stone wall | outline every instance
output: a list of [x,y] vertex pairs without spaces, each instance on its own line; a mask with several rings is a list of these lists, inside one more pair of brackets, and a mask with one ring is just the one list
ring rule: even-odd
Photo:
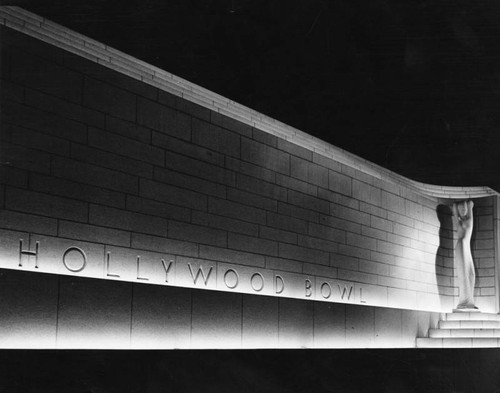
[[[72,299],[79,294],[64,290],[73,286],[110,287],[110,299],[121,299],[123,323],[136,315],[127,309],[140,300],[141,291],[179,297],[179,304],[189,303],[194,316],[197,296],[214,305],[216,316],[219,299],[236,312],[234,321],[245,321],[245,303],[250,313],[257,307],[269,307],[285,319],[276,326],[286,326],[287,306],[304,316],[304,333],[292,333],[303,325],[295,320],[290,325],[291,346],[313,346],[326,340],[311,331],[323,313],[357,309],[353,318],[362,318],[355,330],[369,329],[371,338],[387,312],[391,319],[405,321],[403,309],[440,312],[451,311],[458,293],[454,283],[453,250],[454,232],[449,207],[453,199],[476,195],[465,190],[448,191],[417,184],[330,147],[314,148],[316,141],[299,133],[287,135],[268,131],[265,119],[249,124],[242,109],[239,116],[196,104],[175,94],[174,89],[141,82],[127,73],[113,70],[83,53],[72,53],[2,25],[1,133],[0,238],[1,268],[73,276],[68,278],[37,275],[55,286],[46,293]],[[497,197],[476,200],[478,219],[473,252],[478,261],[478,291],[484,311],[496,311],[495,234],[493,230],[493,202]],[[115,50],[84,40],[81,48],[96,47],[113,63]],[[64,306],[58,302],[55,314],[62,333]],[[202,339],[195,338],[187,347],[202,347]],[[240,326],[235,340],[246,346]],[[134,324],[123,330],[130,342]],[[342,322],[349,333],[348,311]],[[188,330],[197,338],[193,320]],[[215,102],[220,99],[213,93],[205,93]],[[4,271],[4,277],[18,277],[12,272]],[[61,337],[60,347],[71,345]],[[103,283],[82,277],[106,279]],[[78,325],[78,312],[71,323]],[[266,334],[276,328],[265,327]],[[338,303],[359,304],[347,307]]]
[[415,346],[415,336],[425,336],[429,328],[436,327],[439,317],[438,313],[346,304],[318,302],[283,298],[140,284],[8,270],[0,270],[0,348],[117,349],[181,349],[302,348],[411,348]]

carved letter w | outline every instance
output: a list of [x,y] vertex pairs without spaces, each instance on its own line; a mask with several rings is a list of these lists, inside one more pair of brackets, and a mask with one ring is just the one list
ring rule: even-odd
[[202,266],[199,267],[197,272],[196,275],[193,272],[192,267],[190,263],[188,263],[188,265],[191,275],[193,279],[193,283],[196,285],[198,279],[200,275],[201,275],[205,285],[206,286],[211,273],[213,268],[212,265],[210,268],[206,277],[202,267]]

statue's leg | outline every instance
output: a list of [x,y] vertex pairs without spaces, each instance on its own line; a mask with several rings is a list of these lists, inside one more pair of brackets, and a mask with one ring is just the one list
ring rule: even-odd
[[465,286],[464,291],[464,305],[469,308],[474,308],[474,297],[475,277],[475,273],[472,256],[469,250],[465,250],[467,251],[463,253],[464,259],[463,258],[464,266],[464,281]]
[[457,270],[457,274],[459,291],[459,302],[457,308],[464,308],[467,304],[468,301],[467,288],[469,284],[466,279],[467,273],[466,275],[465,264],[463,249],[463,241],[459,240],[456,247],[455,252],[455,258]]
[[475,276],[473,261],[470,251],[465,249],[464,241],[459,240],[455,251],[455,256],[457,264],[457,268],[459,289],[459,303],[457,308],[474,308],[474,298]]

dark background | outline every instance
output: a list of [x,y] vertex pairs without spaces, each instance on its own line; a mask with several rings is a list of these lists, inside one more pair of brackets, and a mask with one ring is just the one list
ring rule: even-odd
[[[20,6],[182,77],[415,180],[447,185],[485,185],[500,190],[500,52],[500,2],[487,0],[475,1],[292,0],[172,1],[153,0],[121,1],[49,1],[19,0],[0,3]],[[500,353],[496,350],[330,350],[268,351],[0,351],[0,392],[354,392],[500,392]]]

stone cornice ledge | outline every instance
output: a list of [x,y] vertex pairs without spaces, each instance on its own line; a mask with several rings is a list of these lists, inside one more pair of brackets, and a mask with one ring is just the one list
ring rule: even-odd
[[119,72],[219,113],[308,149],[379,179],[402,185],[430,196],[449,199],[477,198],[500,194],[487,187],[456,187],[432,185],[414,181],[377,165],[301,131],[235,102],[131,56],[18,7],[12,6],[0,6],[0,24],[16,30]]

